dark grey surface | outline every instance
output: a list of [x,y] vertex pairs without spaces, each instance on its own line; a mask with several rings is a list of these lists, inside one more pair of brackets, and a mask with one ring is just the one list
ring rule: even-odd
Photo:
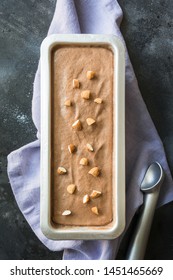
[[[39,57],[39,51],[40,43],[46,35],[48,28],[52,18],[56,1],[54,0],[22,0],[18,1],[12,0],[1,0],[0,5],[0,78],[1,83],[0,98],[0,208],[0,259],[61,259],[62,253],[51,252],[43,246],[33,233],[20,212],[16,203],[9,184],[6,172],[7,156],[10,152],[36,139],[36,131],[32,122],[31,113],[32,86]],[[150,113],[163,142],[172,174],[173,174],[173,105],[172,75],[173,73],[173,51],[172,47],[173,41],[173,4],[172,0],[158,1],[152,1],[148,0],[144,1],[128,1],[118,0],[124,12],[124,18],[122,24],[122,32],[126,41],[130,57],[136,73],[141,91]],[[159,209],[156,213],[146,254],[146,259],[173,259],[173,226],[171,225],[173,213],[173,204],[171,203]],[[131,231],[133,230],[134,219],[119,251],[118,258],[123,259],[124,257]]]
[[31,113],[32,90],[34,77],[37,67],[39,56],[39,50],[41,42],[46,35],[54,10],[56,1],[48,0],[44,1],[40,0],[22,0],[18,1],[14,0],[1,0],[0,3],[0,74],[1,87],[0,94],[0,155],[0,229],[0,259],[60,259],[62,254],[55,252],[50,252],[35,236],[16,205],[6,173],[6,168],[7,162],[6,157],[12,151],[36,139],[36,130],[32,122]]
[[[156,1],[146,0],[134,0],[130,1],[118,0],[124,14],[121,30],[125,39],[130,58],[136,75],[141,93],[160,136],[163,142],[170,169],[173,176],[173,87],[173,50],[172,46],[173,42],[173,0]],[[147,259],[173,259],[173,226],[172,222],[173,212],[173,202],[162,207],[156,211],[149,241],[145,257]],[[118,257],[121,259],[125,257],[125,253],[131,233],[135,224],[136,217],[135,217],[120,249]]]

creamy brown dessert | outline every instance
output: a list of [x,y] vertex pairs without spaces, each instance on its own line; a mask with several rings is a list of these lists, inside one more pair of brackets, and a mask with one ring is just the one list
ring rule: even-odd
[[105,47],[88,47],[65,46],[56,48],[52,52],[52,99],[51,104],[52,108],[51,123],[51,155],[52,205],[52,220],[55,224],[81,226],[98,226],[109,224],[112,220],[112,167],[113,135],[113,55],[112,51]]

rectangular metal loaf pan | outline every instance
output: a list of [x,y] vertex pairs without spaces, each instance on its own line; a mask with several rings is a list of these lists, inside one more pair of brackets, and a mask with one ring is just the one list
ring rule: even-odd
[[[103,239],[113,239],[117,237],[122,233],[125,226],[125,92],[125,53],[123,44],[116,36],[112,35],[71,34],[65,35],[52,35],[48,37],[42,42],[41,49],[41,147],[40,170],[40,187],[41,191],[40,200],[40,223],[41,229],[45,236],[50,239],[61,240],[82,239],[80,240]],[[113,122],[113,139],[112,162],[112,206],[113,217],[111,222],[105,225],[99,226],[79,226],[55,224],[52,219],[52,173],[51,169],[52,145],[51,137],[52,133],[51,119],[52,113],[52,103],[51,99],[52,89],[52,57],[52,50],[56,47],[64,47],[62,46],[107,47],[113,52]],[[61,135],[57,135],[57,137],[61,137]]]

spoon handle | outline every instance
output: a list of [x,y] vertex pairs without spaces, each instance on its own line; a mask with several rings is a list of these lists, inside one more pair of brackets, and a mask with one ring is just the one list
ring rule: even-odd
[[132,237],[132,239],[129,246],[127,254],[127,260],[140,260],[144,259],[145,252],[151,227],[152,222],[157,202],[160,190],[160,186],[158,186],[152,191],[154,192],[146,193],[144,195],[144,202],[143,206],[141,210],[139,221],[138,221],[136,229]]

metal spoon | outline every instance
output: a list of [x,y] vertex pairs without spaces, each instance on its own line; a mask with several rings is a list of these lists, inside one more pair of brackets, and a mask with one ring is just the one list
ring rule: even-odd
[[151,226],[156,206],[160,190],[160,188],[164,178],[164,172],[160,164],[156,162],[153,162],[149,167],[146,172],[140,188],[143,193],[144,191],[144,203],[142,208],[141,209],[140,217],[135,231],[129,246],[126,259],[131,260],[140,260],[144,259],[145,252],[147,244]]

